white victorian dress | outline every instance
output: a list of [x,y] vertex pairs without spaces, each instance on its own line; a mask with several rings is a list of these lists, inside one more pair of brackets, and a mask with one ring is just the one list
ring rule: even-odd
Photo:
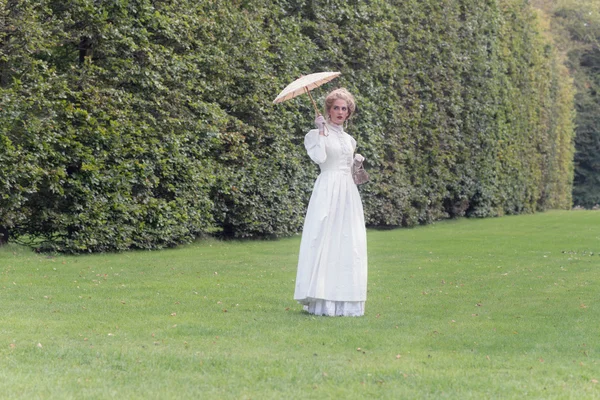
[[304,305],[304,309],[312,314],[334,316],[364,316],[367,287],[367,246],[363,207],[357,187],[352,178],[351,169],[356,141],[338,125],[327,124],[329,136],[322,136],[317,129],[311,130],[305,137],[304,144],[310,158],[319,165],[321,172],[315,182],[305,218],[300,248],[294,299]]

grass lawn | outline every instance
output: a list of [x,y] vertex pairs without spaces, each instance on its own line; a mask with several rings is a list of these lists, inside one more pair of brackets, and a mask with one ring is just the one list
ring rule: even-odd
[[271,241],[222,242],[210,240],[166,251],[77,256],[41,255],[11,244],[0,249],[0,398],[21,399],[159,399],[178,398],[235,399],[278,399],[429,398],[482,399],[487,398],[600,399],[600,211],[554,211],[540,214],[477,220],[454,220],[412,229],[368,230],[369,286],[366,315],[360,318],[316,317],[306,314],[292,298],[300,237]]

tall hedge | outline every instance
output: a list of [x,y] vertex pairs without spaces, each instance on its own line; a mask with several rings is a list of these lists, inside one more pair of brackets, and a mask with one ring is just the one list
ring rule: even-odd
[[590,208],[600,206],[600,3],[592,0],[578,1],[566,0],[553,3],[552,16],[557,25],[565,31],[568,38],[565,48],[568,59],[568,65],[575,78],[576,88],[575,105],[576,109],[575,172],[573,198],[575,205]]
[[161,248],[187,242],[200,235],[215,233],[235,237],[268,237],[298,233],[316,170],[304,153],[302,140],[313,119],[310,103],[304,97],[276,106],[270,103],[281,88],[300,75],[315,71],[340,70],[343,76],[315,94],[320,101],[328,89],[342,84],[356,94],[360,111],[347,129],[357,138],[373,180],[361,189],[369,225],[410,225],[461,215],[483,217],[569,206],[572,177],[572,94],[549,41],[542,35],[535,16],[525,1],[428,0],[318,1],[191,1],[114,0],[101,2],[82,0],[5,0],[1,2],[0,65],[0,227],[8,228],[14,237],[31,238],[40,248],[71,252]]

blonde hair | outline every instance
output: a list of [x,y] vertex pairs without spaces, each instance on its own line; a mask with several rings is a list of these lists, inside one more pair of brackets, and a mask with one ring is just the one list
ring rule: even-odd
[[329,112],[335,101],[339,99],[346,101],[348,108],[348,120],[352,116],[356,109],[356,105],[355,100],[353,96],[347,89],[343,88],[338,88],[329,93],[325,99],[325,111],[326,115],[329,115]]

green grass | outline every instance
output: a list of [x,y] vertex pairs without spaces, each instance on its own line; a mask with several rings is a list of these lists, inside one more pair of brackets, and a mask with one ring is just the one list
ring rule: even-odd
[[369,231],[369,288],[366,315],[361,318],[310,317],[292,300],[299,237],[275,241],[222,242],[209,240],[173,250],[85,256],[51,256],[35,254],[13,244],[0,249],[0,397],[14,399],[176,398],[255,399],[449,398],[462,399],[502,398],[587,399],[600,397],[600,211],[572,211],[478,220],[454,220],[412,229]]

